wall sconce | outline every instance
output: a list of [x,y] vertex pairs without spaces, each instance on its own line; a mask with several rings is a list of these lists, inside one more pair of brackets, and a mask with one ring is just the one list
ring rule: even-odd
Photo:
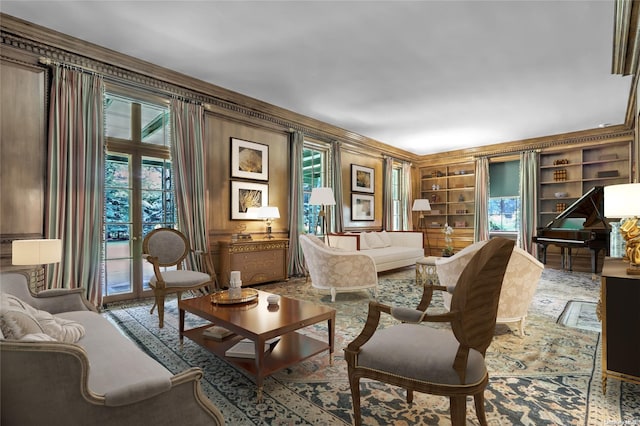
[[271,239],[274,238],[272,234],[272,224],[273,220],[280,218],[279,210],[278,207],[272,206],[263,206],[259,208],[257,217],[261,219],[265,220],[267,228],[267,239]]
[[[428,199],[415,199],[411,210],[420,212],[419,217],[418,227],[421,231],[424,227],[424,211],[430,211],[431,209],[430,203]],[[430,244],[428,235],[427,231],[426,235],[428,250],[430,256]]]
[[629,266],[627,269],[627,274],[632,275],[640,275],[640,229],[639,225],[640,207],[640,183],[632,183],[630,184],[624,184],[605,186],[604,191],[604,215],[608,218],[616,218],[627,219],[620,225],[620,231],[626,243],[625,255],[623,260],[629,261]]
[[62,245],[60,239],[31,239],[29,240],[16,240],[12,241],[12,265],[24,265],[35,266],[34,270],[30,271],[30,281],[37,286],[39,282],[44,282],[44,265],[60,262],[62,255]]
[[332,188],[328,187],[320,187],[316,188],[313,188],[309,200],[309,205],[318,205],[322,206],[318,216],[318,220],[321,225],[321,232],[324,237],[325,234],[325,225],[326,219],[325,206],[335,205],[336,203],[333,192]]

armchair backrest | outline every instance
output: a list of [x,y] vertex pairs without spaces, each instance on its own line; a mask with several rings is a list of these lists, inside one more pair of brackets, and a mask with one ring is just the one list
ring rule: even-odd
[[189,251],[189,245],[185,236],[180,232],[174,229],[168,228],[158,228],[148,233],[145,237],[143,243],[143,253],[154,257],[158,259],[158,266],[165,267],[179,265],[183,262]]
[[458,320],[452,322],[452,329],[462,347],[473,348],[484,355],[493,338],[496,321],[499,297],[504,276],[515,242],[504,238],[493,238],[478,250],[462,272],[455,287],[451,303],[451,312],[458,312]]

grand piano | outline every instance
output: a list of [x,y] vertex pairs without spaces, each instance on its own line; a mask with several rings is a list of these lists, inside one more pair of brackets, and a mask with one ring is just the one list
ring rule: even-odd
[[554,219],[545,226],[537,228],[537,235],[532,237],[532,241],[538,244],[539,250],[539,259],[546,264],[547,245],[554,245],[560,247],[562,267],[572,270],[572,259],[571,252],[573,248],[588,248],[591,252],[591,267],[593,275],[598,272],[598,255],[601,249],[605,249],[605,254],[609,253],[610,226],[604,218],[604,188],[600,186],[595,186],[567,208]]

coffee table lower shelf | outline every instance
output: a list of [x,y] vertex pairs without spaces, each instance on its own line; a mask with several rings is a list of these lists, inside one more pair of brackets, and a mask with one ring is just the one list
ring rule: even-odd
[[[265,353],[262,369],[260,376],[265,377],[292,365],[296,364],[320,353],[330,350],[329,344],[294,331],[280,336],[280,339],[271,350]],[[259,376],[255,358],[241,358],[225,356],[225,352],[244,337],[238,335],[230,336],[221,341],[203,337],[203,330],[211,326],[207,325],[201,327],[185,330],[183,335],[220,357],[229,363],[246,371],[253,376]]]

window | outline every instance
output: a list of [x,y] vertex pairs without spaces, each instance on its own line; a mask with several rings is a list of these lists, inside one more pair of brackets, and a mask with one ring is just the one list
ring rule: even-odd
[[391,194],[392,202],[392,230],[402,230],[403,228],[402,194],[402,167],[394,165],[392,172],[392,183],[391,187],[392,195]]
[[321,234],[321,225],[319,221],[319,214],[322,206],[309,205],[309,199],[313,188],[328,186],[328,149],[326,148],[305,142],[305,146],[303,151],[303,220],[304,232],[314,234]]
[[105,234],[104,238],[105,254],[105,284],[103,292],[106,301],[121,300],[142,297],[149,291],[148,282],[153,273],[152,266],[142,258],[142,241],[145,235],[156,227],[175,227],[177,221],[170,153],[169,107],[167,102],[160,99],[139,99],[108,92],[105,96],[105,131],[107,150],[104,168],[105,186]]
[[489,232],[504,232],[515,233],[519,232],[521,216],[520,207],[519,184],[519,161],[507,161],[509,162],[492,163],[489,168],[490,178],[490,193],[488,213],[489,213]]

